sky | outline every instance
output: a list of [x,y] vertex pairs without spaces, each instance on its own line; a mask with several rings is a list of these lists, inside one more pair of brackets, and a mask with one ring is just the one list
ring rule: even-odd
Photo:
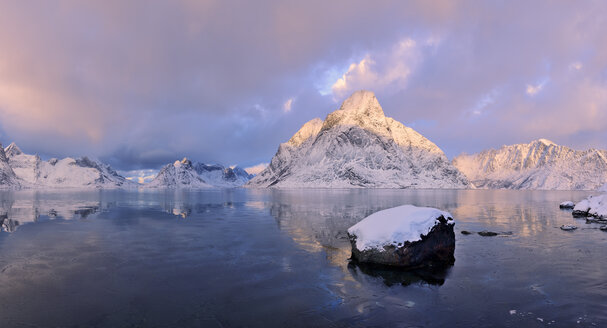
[[0,2],[0,140],[5,146],[14,140],[26,153],[37,153],[44,157],[87,156],[101,160],[124,172],[132,171],[143,177],[165,164],[184,157],[203,162],[252,167],[269,162],[281,142],[286,142],[306,121],[332,113],[349,94],[363,88],[374,92],[387,115],[417,130],[444,150],[448,157],[543,138],[578,149],[607,147],[607,1],[266,1],[161,1],[147,0],[61,1],[10,0]]

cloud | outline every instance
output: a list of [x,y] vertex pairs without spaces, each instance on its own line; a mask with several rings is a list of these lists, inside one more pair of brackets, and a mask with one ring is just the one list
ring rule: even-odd
[[286,114],[286,112],[290,112],[292,108],[292,105],[294,100],[293,98],[289,98],[283,105],[283,110]]
[[270,163],[261,163],[253,166],[247,167],[246,166],[245,170],[247,173],[256,175],[262,172],[269,164]]
[[581,68],[582,70],[583,64],[581,62],[577,61],[575,62],[574,62],[569,65],[569,69],[579,71]]
[[[400,41],[385,51],[377,51],[370,54],[366,54],[360,61],[350,64],[348,69],[331,87],[332,92],[336,98],[343,98],[355,91],[361,89],[370,89],[378,91],[388,89],[394,91],[398,91],[404,88],[409,77],[412,71],[422,58],[420,46],[413,39],[407,38]],[[425,45],[435,46],[434,39],[430,42]]]
[[529,85],[529,83],[526,87],[526,93],[531,96],[532,96],[538,93],[543,88],[543,84],[533,85]]
[[527,84],[526,89],[526,94],[530,96],[533,96],[540,92],[548,82],[548,78],[544,79],[535,85]]

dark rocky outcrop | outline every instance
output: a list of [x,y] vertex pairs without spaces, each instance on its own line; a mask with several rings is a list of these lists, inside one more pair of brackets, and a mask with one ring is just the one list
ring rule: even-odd
[[427,235],[422,235],[420,240],[412,242],[406,241],[401,245],[396,246],[392,245],[387,245],[380,249],[376,249],[358,250],[356,246],[356,236],[348,234],[349,239],[352,246],[352,260],[359,263],[369,263],[380,265],[412,268],[428,266],[447,265],[454,263],[455,238],[454,225],[450,223],[442,216],[437,219],[438,223],[433,227]]

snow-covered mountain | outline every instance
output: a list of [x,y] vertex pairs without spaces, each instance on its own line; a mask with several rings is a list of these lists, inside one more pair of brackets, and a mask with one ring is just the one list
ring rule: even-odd
[[504,146],[497,150],[493,149],[483,151],[472,155],[463,154],[453,159],[453,164],[468,177],[471,182],[478,188],[563,190],[596,190],[607,182],[607,151],[594,149],[585,150],[581,151],[558,145],[546,139],[539,139],[527,144],[520,144]]
[[31,155],[23,153],[19,147],[12,142],[7,148],[2,150],[6,155],[8,165],[12,170],[18,179],[20,186],[27,188],[107,188],[130,187],[138,187],[137,183],[128,180],[121,176],[108,165],[83,157],[76,159],[71,158],[57,159],[54,158],[47,161],[42,161],[38,155]]
[[468,179],[452,165],[440,148],[417,132],[386,116],[373,93],[368,91],[358,91],[345,100],[339,109],[329,114],[324,121],[317,118],[308,122],[287,142],[280,145],[269,166],[246,185],[250,187],[313,188],[348,188],[357,187],[380,188],[467,188],[469,184]]
[[182,160],[173,162],[175,163],[165,165],[151,182],[144,186],[148,188],[226,188],[242,186],[253,177],[239,167],[224,167],[220,165],[212,165],[190,161],[186,157]]
[[11,167],[4,148],[0,142],[0,188],[14,188],[20,186],[20,182],[15,173]]

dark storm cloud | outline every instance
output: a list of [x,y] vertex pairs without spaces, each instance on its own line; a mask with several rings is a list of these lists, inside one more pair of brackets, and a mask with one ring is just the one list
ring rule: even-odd
[[[358,88],[374,89],[387,114],[412,126],[442,147],[449,155],[543,137],[576,147],[595,146],[605,148],[607,56],[606,11],[602,2],[476,2],[430,1],[410,2],[316,1],[296,2],[274,1],[103,1],[81,2],[6,1],[0,4],[0,124],[4,144],[14,140],[26,151],[58,156],[88,155],[98,157],[123,170],[153,168],[185,156],[202,161],[249,165],[269,161],[279,143],[287,140],[304,122],[315,117],[324,118],[350,92]],[[575,114],[575,120],[562,121]]]

